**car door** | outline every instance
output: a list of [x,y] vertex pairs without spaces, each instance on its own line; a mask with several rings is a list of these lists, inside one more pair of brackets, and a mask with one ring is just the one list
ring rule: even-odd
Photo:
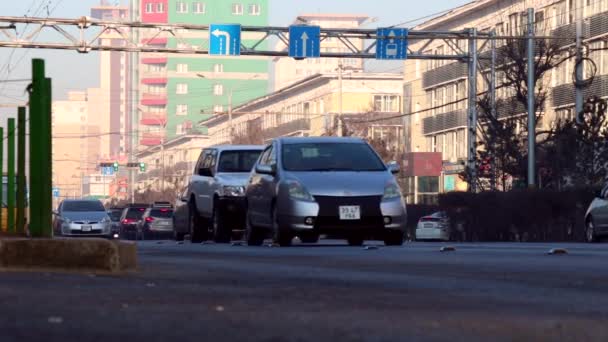
[[[259,185],[260,189],[260,194],[259,201],[261,214],[262,224],[266,226],[271,226],[273,222],[272,214],[274,202],[276,195],[276,185],[279,179],[278,169],[276,175],[268,175],[266,174],[260,175],[260,181]],[[263,161],[264,165],[277,169],[277,144],[275,143],[270,148],[266,157]]]
[[268,157],[268,154],[271,152],[272,144],[264,149],[254,166],[251,173],[247,187],[247,194],[248,214],[250,218],[252,223],[257,224],[264,220],[260,216],[262,215],[261,204],[261,183],[262,175],[256,172],[257,165],[264,165],[265,161]]
[[596,202],[595,207],[592,213],[594,219],[594,223],[599,231],[604,232],[608,232],[608,185],[605,185],[601,192],[601,196],[595,200]]
[[61,202],[58,207],[55,217],[53,226],[54,230],[54,232],[56,235],[61,234],[61,227],[63,223],[62,218],[62,212],[63,202]]
[[189,192],[194,195],[197,209],[199,213],[202,212],[202,204],[204,200],[201,196],[203,187],[203,176],[199,175],[199,170],[203,168],[211,150],[205,149],[201,153],[197,162],[189,184]]
[[214,179],[215,175],[215,168],[217,161],[218,151],[215,149],[211,149],[206,156],[202,167],[210,173],[201,177],[201,190],[200,194],[201,202],[201,213],[206,217],[210,218],[212,214],[212,210],[214,190],[213,186],[215,181]]

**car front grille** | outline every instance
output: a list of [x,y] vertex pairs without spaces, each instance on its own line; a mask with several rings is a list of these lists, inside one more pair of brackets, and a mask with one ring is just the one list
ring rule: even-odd
[[102,230],[98,229],[93,229],[95,230],[87,231],[75,230],[71,230],[71,234],[74,235],[98,235],[102,234]]
[[[315,196],[315,200],[318,202],[320,209],[316,222],[316,226],[320,228],[376,228],[383,227],[383,219],[380,206],[382,196],[341,197],[325,196]],[[340,220],[339,211],[340,206],[360,206],[361,220]]]
[[81,225],[92,225],[100,223],[97,221],[88,222],[86,221],[76,221],[73,223]]

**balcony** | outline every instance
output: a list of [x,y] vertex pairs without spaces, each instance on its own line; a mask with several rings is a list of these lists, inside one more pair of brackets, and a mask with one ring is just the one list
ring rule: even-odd
[[423,119],[423,134],[427,135],[450,130],[467,126],[467,113],[466,109],[460,109],[445,113],[443,113],[429,117]]
[[142,96],[141,104],[147,106],[160,106],[167,105],[167,94],[163,93],[143,93]]
[[145,57],[141,59],[142,64],[166,64],[168,59],[167,57]]
[[160,73],[158,74],[145,74],[145,77],[141,79],[141,83],[144,84],[167,84],[167,78],[166,76],[162,77]]
[[140,123],[140,124],[148,126],[163,126],[166,124],[167,120],[166,112],[160,112],[162,113],[154,112],[144,112],[141,118]]
[[[551,94],[552,98],[553,107],[560,107],[574,105],[575,99],[575,86],[571,83],[567,83],[554,87]],[[592,96],[597,96],[604,97],[608,92],[608,75],[598,75],[594,80],[591,86],[583,91],[584,98],[588,98]]]
[[270,128],[264,131],[264,136],[275,137],[287,136],[295,132],[300,131],[310,131],[310,120],[306,118],[303,119],[298,119],[280,124],[274,128]]
[[168,39],[163,37],[158,37],[156,38],[142,39],[141,42],[142,44],[160,46],[158,45],[166,46]]
[[460,62],[454,62],[426,72],[423,75],[423,88],[430,88],[435,86],[441,84],[460,79],[467,77],[467,64]]
[[141,138],[140,140],[140,144],[146,146],[153,146],[160,145],[162,142],[162,135],[159,133],[143,133]]

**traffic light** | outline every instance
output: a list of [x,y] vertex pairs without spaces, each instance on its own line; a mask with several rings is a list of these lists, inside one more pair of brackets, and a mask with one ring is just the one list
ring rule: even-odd
[[117,172],[119,168],[119,166],[118,162],[114,162],[113,164],[113,168],[115,172]]
[[139,166],[140,172],[145,172],[146,170],[146,164],[144,162],[140,162],[142,163],[139,163]]

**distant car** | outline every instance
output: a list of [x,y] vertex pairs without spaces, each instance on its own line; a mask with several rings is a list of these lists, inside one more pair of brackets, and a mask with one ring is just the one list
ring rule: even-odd
[[108,214],[111,220],[112,234],[114,238],[119,238],[120,236],[120,221],[124,208],[111,208],[108,210]]
[[347,239],[349,245],[362,245],[365,239],[381,239],[388,245],[403,245],[406,222],[406,207],[399,187],[394,176],[399,170],[396,164],[386,165],[368,143],[359,138],[342,138],[320,137],[316,138],[280,138],[275,140],[265,149],[255,166],[246,190],[247,210],[247,228],[246,237],[248,245],[261,245],[265,237],[270,234],[276,244],[289,247],[294,236],[298,236],[303,242],[316,242],[322,233]]
[[183,241],[186,235],[190,233],[190,223],[189,200],[189,195],[188,187],[185,187],[180,193],[176,199],[174,208],[173,219],[173,236],[176,241]]
[[173,208],[164,206],[147,208],[137,226],[137,232],[141,240],[160,238],[165,238],[169,236],[173,236]]
[[208,239],[210,233],[214,241],[221,243],[229,242],[234,231],[243,231],[245,227],[245,188],[253,166],[261,153],[263,146],[228,145],[207,148],[202,151],[188,186],[189,191],[188,195],[189,211],[191,221],[189,225],[191,242],[201,242]]
[[54,214],[55,216],[53,226],[55,235],[60,236],[72,237],[79,236],[85,236],[92,237],[92,236],[112,238],[111,224],[111,220],[100,200],[63,200]]
[[597,192],[585,215],[585,235],[586,241],[590,243],[597,242],[608,235],[608,183],[601,191]]
[[151,206],[147,204],[129,204],[123,211],[120,221],[120,234],[121,238],[126,239],[135,240],[137,237],[137,225],[142,218],[145,211]]
[[417,226],[416,233],[416,240],[431,240],[450,241],[450,223],[449,218],[445,212],[436,212],[431,215],[425,216],[420,219]]

